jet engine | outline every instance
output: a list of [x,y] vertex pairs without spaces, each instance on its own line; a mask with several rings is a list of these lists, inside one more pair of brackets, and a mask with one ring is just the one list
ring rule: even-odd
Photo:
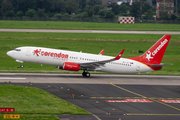
[[63,66],[59,66],[59,69],[67,70],[72,71],[79,71],[80,65],[76,63],[69,62],[65,62],[64,61]]

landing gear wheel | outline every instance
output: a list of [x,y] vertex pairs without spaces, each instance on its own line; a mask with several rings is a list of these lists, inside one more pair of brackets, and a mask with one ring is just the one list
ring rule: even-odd
[[90,77],[90,73],[89,72],[85,72],[85,70],[82,74],[83,77]]
[[86,72],[86,77],[90,77],[90,73],[88,72]]

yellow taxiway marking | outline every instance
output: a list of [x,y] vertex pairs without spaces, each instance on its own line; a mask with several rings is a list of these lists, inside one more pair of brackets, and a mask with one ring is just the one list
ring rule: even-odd
[[[119,86],[113,84],[113,82],[111,82],[110,85],[111,85],[125,91],[130,93],[136,95],[145,99],[148,99],[161,104],[167,106],[176,110],[180,111],[180,109],[170,105],[157,100],[150,98],[147,97],[139,94],[126,89]],[[115,82],[115,81],[114,80],[114,82]],[[161,99],[162,99],[162,98],[161,97]]]
[[177,110],[180,111],[180,109],[170,105],[160,101],[152,99],[148,99],[153,101],[164,105]]
[[137,93],[131,91],[118,86],[113,84],[113,82],[111,82],[110,85],[114,86],[120,89],[133,94],[139,96],[143,98],[148,98],[144,96]]

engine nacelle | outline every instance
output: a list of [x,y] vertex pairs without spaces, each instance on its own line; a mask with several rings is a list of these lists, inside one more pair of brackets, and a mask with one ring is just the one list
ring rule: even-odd
[[59,69],[67,70],[72,71],[79,71],[80,65],[76,63],[68,62],[64,62],[63,67],[60,67],[59,65]]

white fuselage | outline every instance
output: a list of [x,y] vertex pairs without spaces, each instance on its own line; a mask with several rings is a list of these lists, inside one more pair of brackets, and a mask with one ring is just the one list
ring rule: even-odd
[[[81,63],[100,61],[106,60],[114,58],[114,57],[102,55],[98,55],[86,53],[77,52],[62,50],[54,49],[39,47],[20,47],[15,50],[9,51],[7,54],[11,57],[19,61],[34,63],[50,65],[57,66],[63,66],[63,62]],[[96,71],[106,72],[111,73],[134,73],[149,72],[153,71],[151,68],[146,65],[136,61],[130,59],[120,58],[121,59],[111,62],[109,62],[105,64],[94,69]]]

